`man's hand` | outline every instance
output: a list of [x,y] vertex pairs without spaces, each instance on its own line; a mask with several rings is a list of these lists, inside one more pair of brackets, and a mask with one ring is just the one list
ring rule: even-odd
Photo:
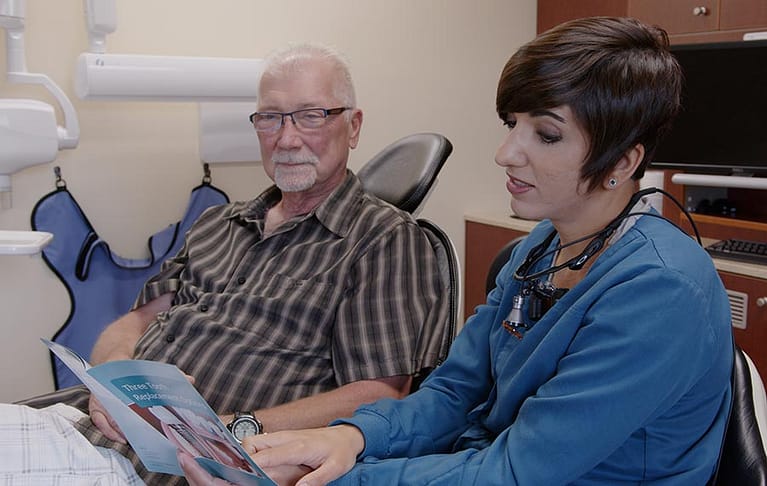
[[185,477],[190,486],[227,486],[231,484],[227,481],[219,478],[215,478],[212,476],[196,462],[192,456],[185,452],[179,450],[177,454],[178,461],[180,466],[184,472]]
[[106,410],[96,398],[91,394],[89,402],[89,409],[91,421],[106,437],[114,441],[125,444],[127,442],[124,436],[118,426]]

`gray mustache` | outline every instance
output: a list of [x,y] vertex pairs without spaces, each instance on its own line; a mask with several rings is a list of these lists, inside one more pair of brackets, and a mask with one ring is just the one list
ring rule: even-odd
[[291,153],[283,152],[281,153],[274,153],[272,157],[272,162],[276,164],[311,164],[315,165],[318,164],[319,160],[317,156],[313,154],[299,153]]

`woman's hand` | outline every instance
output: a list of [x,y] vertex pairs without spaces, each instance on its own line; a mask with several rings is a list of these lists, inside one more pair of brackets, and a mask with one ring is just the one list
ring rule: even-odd
[[91,421],[106,437],[114,441],[125,444],[127,442],[119,427],[110,415],[92,393],[89,400],[89,410]]
[[[221,478],[215,478],[196,462],[192,456],[185,452],[179,450],[177,455],[179,464],[184,472],[185,477],[190,486],[228,486],[233,484]],[[303,466],[282,466],[271,470],[270,478],[276,482],[279,486],[291,486],[295,485],[297,480],[304,476],[310,469]]]
[[347,472],[355,465],[357,456],[364,448],[364,438],[360,430],[351,425],[340,425],[332,427],[294,431],[287,431],[253,436],[245,438],[243,446],[257,464],[271,477],[281,485],[316,486],[326,484]]

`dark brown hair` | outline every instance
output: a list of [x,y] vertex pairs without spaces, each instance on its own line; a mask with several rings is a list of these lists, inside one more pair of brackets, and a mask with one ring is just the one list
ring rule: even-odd
[[645,157],[631,178],[636,180],[642,177],[659,141],[666,132],[679,109],[682,74],[677,62],[668,49],[668,36],[662,29],[648,26],[632,18],[593,17],[566,22],[545,32],[519,49],[505,65],[499,81],[496,100],[497,113],[505,121],[508,113],[521,113],[569,105],[580,125],[586,130],[589,140],[589,153],[581,171],[581,178],[588,183],[589,192],[597,187],[628,149],[639,143],[645,147]]

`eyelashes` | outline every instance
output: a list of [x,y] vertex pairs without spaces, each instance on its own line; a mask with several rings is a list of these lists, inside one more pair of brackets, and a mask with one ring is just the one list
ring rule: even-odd
[[[543,130],[537,130],[536,133],[538,137],[541,142],[547,145],[554,144],[562,140],[562,136],[561,134]],[[502,120],[502,124],[509,130],[512,130],[516,125],[516,120],[509,118]]]
[[544,144],[553,144],[558,142],[562,140],[562,136],[558,134],[549,134],[545,132],[539,131],[538,134],[539,137]]

